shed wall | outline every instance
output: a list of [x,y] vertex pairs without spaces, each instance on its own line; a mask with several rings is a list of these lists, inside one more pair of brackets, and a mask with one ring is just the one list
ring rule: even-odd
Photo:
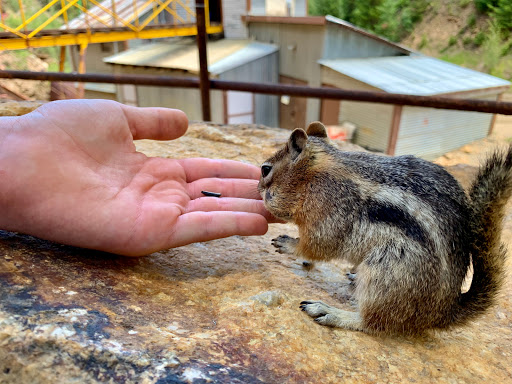
[[[456,111],[428,108],[403,106],[402,113],[395,155],[412,154],[430,160],[440,156],[445,153],[460,147],[472,141],[487,137],[493,114],[463,111]],[[497,95],[489,95],[482,99],[496,100]]]
[[271,43],[279,46],[280,58],[279,73],[285,76],[307,81],[315,77],[318,79],[320,75],[320,70],[317,62],[322,56],[322,46],[324,26],[269,23],[250,22],[249,27],[249,31],[250,37],[254,38],[258,41]]
[[[104,58],[111,56],[119,52],[123,51],[124,48],[121,42],[112,43],[113,42],[90,44],[88,44],[85,57],[85,62],[86,72],[91,73],[105,73],[109,74],[112,73],[112,68],[110,65],[103,62]],[[79,62],[79,49],[75,46],[69,46],[70,54],[73,55],[75,64]]]
[[358,58],[371,57],[394,56],[403,55],[402,51],[392,46],[361,34],[344,28],[328,22],[326,30],[322,59]]
[[[157,106],[181,109],[186,113],[190,120],[202,120],[201,99],[199,89],[187,88],[144,86],[136,86],[138,105],[142,107]],[[266,82],[273,83],[278,83],[278,52],[275,53],[222,73],[219,78],[224,80],[243,81],[258,83]],[[255,94],[255,123],[274,127],[278,126],[279,111],[278,96]],[[115,65],[115,73],[130,74],[161,75],[180,77],[191,76],[187,72],[165,69],[123,66]],[[211,116],[213,122],[224,123],[224,100],[222,91],[211,90]],[[122,103],[122,93],[118,91],[118,95]]]
[[242,21],[241,16],[247,14],[245,1],[244,3],[239,0],[222,0],[223,25],[224,33],[225,38],[247,38],[248,34],[247,29],[245,25]]
[[[279,60],[279,74],[288,77],[307,82],[309,86],[318,87],[321,83],[320,67],[317,61],[322,58],[323,38],[325,26],[317,25],[305,25],[251,22],[249,25],[249,35],[258,41],[267,42],[278,45],[280,53]],[[306,120],[311,121],[318,120],[320,111],[320,101],[317,99],[309,98],[307,101],[307,107]]]
[[[144,86],[136,86],[137,98],[140,107],[160,107],[175,108],[183,110],[187,115],[190,120],[202,120],[201,97],[198,89],[188,88],[166,87]],[[191,76],[181,71],[173,71],[155,68],[144,68],[124,66],[115,66],[115,73],[124,74],[162,75],[179,77],[182,76]],[[223,122],[223,103],[222,92],[211,90],[211,105],[212,121]],[[118,91],[118,96],[122,93]],[[121,98],[119,101],[124,102]]]
[[389,139],[393,114],[394,105],[362,102],[342,101],[340,107],[340,113],[339,118],[340,122],[348,121],[356,124],[357,128],[356,134],[354,142],[359,145],[373,151],[385,152],[387,148]]
[[[356,124],[357,128],[355,143],[369,149],[384,152],[387,147],[390,131],[394,106],[385,104],[362,102],[358,102],[342,100],[340,104],[339,119],[338,124],[348,121]],[[322,83],[331,86],[342,89],[354,89],[368,91],[381,91],[381,90],[359,81],[339,73],[327,67],[322,67]]]
[[[279,61],[278,51],[272,54],[251,62],[223,73],[218,77],[222,80],[240,81],[258,83],[279,83],[278,69]],[[273,127],[279,126],[279,103],[279,97],[271,95],[254,94],[255,106],[255,123]]]

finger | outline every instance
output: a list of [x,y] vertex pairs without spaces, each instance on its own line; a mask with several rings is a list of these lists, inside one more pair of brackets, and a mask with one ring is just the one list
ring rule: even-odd
[[186,114],[180,110],[164,108],[158,108],[154,107],[144,108],[122,105],[122,109],[128,122],[134,140],[144,139],[163,140],[170,140],[175,139],[183,135],[188,127],[188,120]]
[[220,193],[222,197],[232,197],[261,200],[261,196],[257,189],[258,181],[245,179],[227,179],[211,178],[209,179],[200,179],[187,185],[187,193],[193,200],[204,196],[201,191],[206,191]]
[[231,212],[192,212],[180,216],[175,225],[173,233],[169,240],[168,247],[177,247],[192,243],[212,240],[237,235],[245,236],[258,235],[262,235],[266,233],[268,229],[268,225],[266,220],[263,216],[253,213]]
[[202,158],[190,158],[186,159],[178,160],[182,166],[186,173],[186,182],[192,182],[204,178],[233,178],[258,180],[260,176],[260,169],[253,165],[231,160],[218,160]]
[[251,199],[205,197],[190,201],[187,205],[186,209],[186,213],[197,211],[203,211],[207,212],[218,211],[236,211],[241,212],[256,213],[265,217],[269,221],[273,219],[272,215],[266,210],[263,201]]

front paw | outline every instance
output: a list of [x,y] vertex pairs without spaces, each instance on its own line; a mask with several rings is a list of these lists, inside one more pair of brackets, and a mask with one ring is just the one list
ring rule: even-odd
[[276,249],[277,252],[283,254],[293,254],[296,246],[298,242],[298,239],[290,237],[291,236],[285,235],[281,235],[276,238],[272,240],[272,244]]
[[350,271],[346,273],[346,275],[349,281],[353,284],[356,279],[357,275],[355,272],[350,272]]

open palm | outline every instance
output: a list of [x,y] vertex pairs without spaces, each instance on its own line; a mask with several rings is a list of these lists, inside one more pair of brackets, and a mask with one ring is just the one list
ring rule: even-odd
[[[260,235],[266,232],[268,215],[256,189],[259,172],[258,167],[229,160],[151,158],[135,150],[133,140],[144,139],[170,140],[181,136],[187,129],[187,118],[181,111],[161,108],[136,108],[105,100],[74,100],[49,103],[29,114],[18,118],[1,118],[0,123],[0,172],[4,185],[0,187],[1,229],[17,231],[62,243],[127,255],[137,256],[172,247],[234,235]],[[202,189],[222,193],[222,198],[201,196]]]

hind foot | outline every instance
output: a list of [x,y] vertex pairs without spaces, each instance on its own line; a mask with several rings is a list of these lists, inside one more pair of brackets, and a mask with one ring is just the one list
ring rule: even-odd
[[300,308],[310,316],[319,324],[327,326],[347,329],[361,331],[363,330],[362,320],[358,312],[351,312],[339,309],[328,305],[320,301],[304,301],[300,303]]

